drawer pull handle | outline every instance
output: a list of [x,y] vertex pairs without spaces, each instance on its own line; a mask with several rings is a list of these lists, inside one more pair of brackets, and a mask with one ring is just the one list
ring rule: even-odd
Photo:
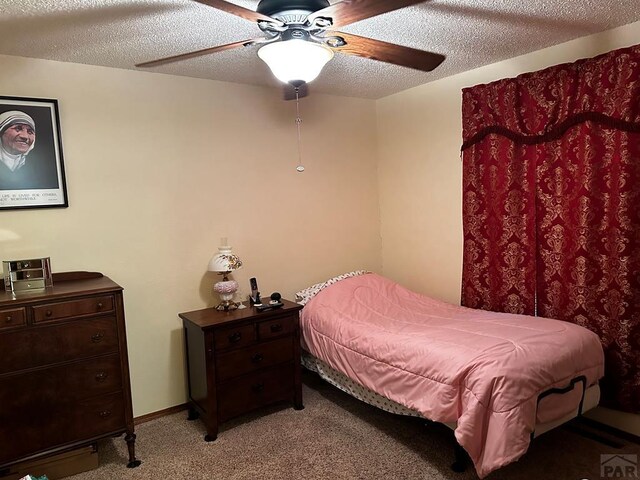
[[100,332],[91,336],[91,341],[94,343],[98,343],[103,340],[104,334]]
[[254,393],[259,393],[263,391],[264,389],[264,384],[262,383],[258,383],[253,385],[252,384],[251,388]]
[[282,324],[278,323],[279,324],[272,324],[270,327],[270,331],[273,333],[281,332],[283,329],[283,328]]
[[234,332],[234,333],[228,336],[229,342],[232,343],[236,343],[240,340],[242,336],[240,332]]
[[45,314],[47,317],[51,317],[53,313],[51,310],[46,310]]
[[262,354],[260,353],[255,353],[251,358],[252,363],[260,363],[264,358]]
[[11,323],[12,321],[12,315],[11,317],[10,315],[6,317],[5,322],[6,323]]
[[108,375],[106,372],[100,372],[95,375],[95,379],[96,381],[101,383],[105,381],[107,379]]
[[103,304],[104,303],[100,302],[97,305],[97,309],[100,310],[103,308]]
[[111,415],[111,411],[107,410],[105,410],[101,412],[100,411],[99,416],[102,418],[106,418]]

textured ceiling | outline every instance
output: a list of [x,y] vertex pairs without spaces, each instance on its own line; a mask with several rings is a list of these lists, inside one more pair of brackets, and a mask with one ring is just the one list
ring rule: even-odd
[[[313,92],[375,99],[447,76],[577,38],[640,20],[640,1],[636,0],[433,0],[358,22],[341,29],[346,32],[447,55],[445,62],[432,72],[426,73],[358,57],[337,54],[310,87]],[[2,0],[0,19],[0,53],[5,54],[130,69],[137,63],[209,47],[262,36],[255,23],[189,0]],[[178,75],[257,85],[278,86],[277,82],[256,54],[256,46],[231,50],[144,70]],[[229,0],[254,11],[258,0]]]

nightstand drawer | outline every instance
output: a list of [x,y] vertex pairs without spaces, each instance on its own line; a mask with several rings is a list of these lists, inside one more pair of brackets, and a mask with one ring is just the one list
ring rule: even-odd
[[282,339],[261,343],[252,347],[220,354],[216,360],[217,381],[219,382],[264,368],[291,361],[293,357],[292,337],[287,337]]
[[41,305],[33,307],[34,319],[35,323],[59,320],[77,316],[94,314],[113,311],[114,307],[113,296],[103,296],[91,298],[64,302]]
[[215,331],[214,335],[215,349],[236,348],[250,345],[256,343],[257,340],[255,324],[219,329]]
[[297,313],[295,317],[290,315],[258,323],[258,339],[263,340],[289,334],[294,331],[297,321]]
[[221,422],[249,411],[282,400],[288,400],[292,398],[294,388],[293,375],[293,364],[289,364],[260,372],[227,382],[220,386],[218,398],[218,418]]
[[16,309],[6,309],[0,310],[0,330],[3,329],[17,327],[26,325],[26,313],[25,308],[18,308]]

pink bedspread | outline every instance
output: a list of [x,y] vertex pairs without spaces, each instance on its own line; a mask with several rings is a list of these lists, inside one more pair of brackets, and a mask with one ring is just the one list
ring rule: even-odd
[[[480,477],[521,457],[527,450],[536,420],[536,400],[540,393],[553,387],[565,387],[572,378],[584,374],[589,387],[603,376],[604,356],[598,336],[586,329],[570,323],[555,320],[469,309],[449,304],[418,294],[376,274],[367,274],[342,280],[324,289],[309,301],[301,312],[302,344],[310,353],[364,386],[435,421],[457,423],[455,434],[459,443],[469,454]],[[573,395],[572,411],[577,410],[579,398]]]

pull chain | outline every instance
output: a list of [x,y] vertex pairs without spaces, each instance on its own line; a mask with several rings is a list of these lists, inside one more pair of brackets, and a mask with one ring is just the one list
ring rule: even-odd
[[301,134],[301,127],[302,119],[300,118],[299,107],[299,87],[295,87],[296,101],[296,121],[295,119],[297,130],[298,157],[298,164],[296,170],[301,173],[304,172],[305,168],[302,163],[302,157]]

